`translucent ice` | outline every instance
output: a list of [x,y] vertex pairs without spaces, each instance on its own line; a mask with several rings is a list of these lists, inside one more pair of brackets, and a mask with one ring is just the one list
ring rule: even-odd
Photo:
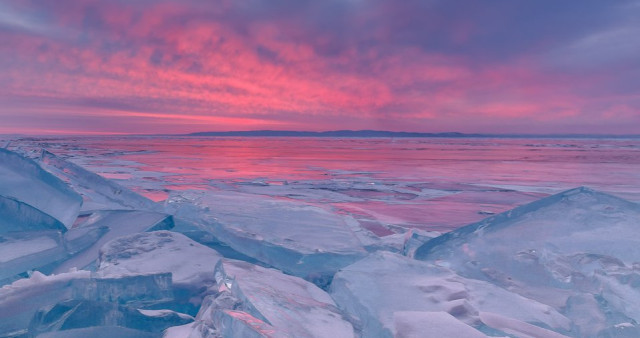
[[52,229],[62,231],[66,231],[65,225],[51,216],[35,208],[30,205],[10,197],[0,196],[0,234],[10,232],[39,230]]
[[43,149],[41,157],[41,162],[44,168],[68,183],[83,196],[84,200],[83,210],[110,209],[130,209],[160,211],[161,206],[150,200],[114,182],[99,175],[89,171],[67,160],[61,158]]
[[329,278],[334,272],[364,256],[366,251],[355,233],[359,228],[356,221],[321,208],[298,202],[239,193],[223,192],[195,194],[185,197],[186,192],[182,192],[182,196],[173,196],[167,203],[167,207],[175,212],[178,217],[195,218],[217,238],[239,252],[294,275],[312,279]]
[[[483,263],[499,264],[510,263],[517,258],[524,261],[540,256],[539,250],[556,254],[588,253],[618,258],[627,264],[640,261],[640,239],[636,237],[640,222],[640,205],[606,194],[597,192],[586,188],[578,188],[548,197],[451,232],[428,242],[417,250],[414,256],[418,259],[449,259],[452,265],[461,267],[470,260],[479,263],[472,265],[478,267],[470,270],[476,271],[486,267]],[[514,272],[523,272],[532,277],[530,272],[517,265]]]
[[196,289],[204,287],[213,282],[214,269],[221,256],[214,250],[196,242],[179,233],[167,231],[156,231],[145,233],[141,233],[120,237],[109,242],[101,248],[96,275],[111,278],[129,275],[156,273],[172,273],[172,280],[174,285],[190,289]]
[[464,276],[487,281],[529,298],[535,299],[552,307],[573,321],[572,335],[595,336],[612,330],[621,323],[640,321],[640,286],[636,281],[640,280],[640,275],[637,270],[640,260],[640,239],[637,232],[640,227],[640,205],[585,188],[578,188],[554,195],[454,231],[427,242],[416,251],[415,258],[447,266]]
[[241,336],[270,337],[354,337],[354,331],[352,325],[344,319],[329,295],[314,285],[297,277],[286,275],[277,270],[264,268],[241,261],[220,260],[216,268],[216,279],[218,287],[218,294],[209,296],[199,312],[193,329],[196,333],[215,332],[224,337],[237,336],[238,332],[246,332]]
[[[107,242],[118,237],[146,231],[161,230],[173,228],[173,220],[171,216],[161,213],[146,211],[118,210],[113,211],[101,211],[93,213],[81,226],[78,230],[72,229],[87,235],[97,235],[100,233],[86,233],[87,230],[81,228],[102,229],[107,228],[109,230],[94,241],[90,243],[91,245],[57,267],[53,272],[58,273],[65,272],[72,268],[85,268],[98,259],[99,249]],[[105,231],[103,230],[93,230],[96,231]]]
[[63,301],[52,306],[47,306],[35,313],[29,325],[28,332],[33,336],[52,331],[62,331],[99,326],[118,326],[143,331],[160,333],[168,327],[182,325],[193,321],[193,317],[168,310],[142,310],[113,303],[88,300],[71,299]]
[[[22,202],[51,216],[59,221],[67,227],[71,226],[76,218],[82,202],[82,198],[59,179],[44,170],[33,161],[8,150],[0,148],[0,195]],[[8,217],[4,214],[15,210],[15,208],[0,208],[0,218]]]
[[[42,326],[47,320],[52,319],[51,325],[65,319],[56,316],[55,312],[49,312],[58,304],[71,300],[90,301],[86,304],[111,303],[115,306],[127,306],[133,308],[165,304],[173,299],[173,292],[170,274],[159,274],[130,276],[119,278],[92,278],[90,271],[76,271],[57,275],[47,276],[35,271],[30,278],[18,280],[11,284],[0,287],[0,336],[11,336],[25,334],[35,314],[42,310],[47,313],[46,318],[39,318],[33,326],[46,331]],[[158,313],[141,313],[146,317],[153,316],[157,317]],[[107,321],[103,325],[110,325]]]
[[[468,324],[484,332],[496,331],[481,319],[480,312],[498,313],[515,321],[539,325],[556,330],[565,331],[570,329],[570,321],[551,307],[500,288],[487,282],[464,278],[445,268],[432,265],[389,252],[377,252],[360,261],[342,269],[336,275],[331,285],[331,294],[341,310],[347,313],[352,322],[361,324],[363,337],[392,337],[398,320],[396,312],[412,311],[425,312],[447,312],[461,322],[458,326],[463,330],[469,330],[464,324]],[[458,336],[464,336],[462,330]]]
[[0,235],[0,283],[10,281],[15,276],[30,270],[41,268],[55,262],[64,260],[68,255],[63,242],[63,238],[60,232],[50,230],[48,231],[33,231],[12,233]]

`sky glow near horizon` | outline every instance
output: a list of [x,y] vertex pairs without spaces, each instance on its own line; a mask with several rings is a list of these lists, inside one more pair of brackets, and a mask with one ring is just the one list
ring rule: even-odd
[[302,130],[369,129],[428,132],[640,134],[640,8],[640,1],[618,1],[404,0],[256,0],[184,1],[0,0],[0,133],[51,134],[168,133],[263,129]]

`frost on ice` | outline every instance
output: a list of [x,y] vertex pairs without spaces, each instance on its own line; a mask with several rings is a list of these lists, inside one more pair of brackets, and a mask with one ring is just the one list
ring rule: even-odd
[[241,192],[214,187],[209,191],[174,191],[163,206],[45,150],[38,162],[1,148],[0,152],[0,337],[334,337],[640,337],[640,238],[640,205],[585,188],[566,191],[444,234],[417,229],[391,227],[377,236],[362,224],[361,220],[321,202],[329,198],[361,201],[372,195],[390,198],[388,193],[375,193],[358,184],[330,185],[319,192],[312,187],[299,187],[293,199],[288,184],[266,193],[252,185],[240,186]]

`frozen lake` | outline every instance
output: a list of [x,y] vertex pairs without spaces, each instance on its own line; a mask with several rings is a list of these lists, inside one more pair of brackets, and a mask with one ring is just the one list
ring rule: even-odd
[[47,336],[224,337],[250,336],[269,337],[640,337],[640,289],[637,282],[640,264],[639,205],[640,140],[462,139],[195,138],[177,137],[106,137],[100,138],[27,138],[11,140],[8,149],[0,148],[0,336]]
[[227,190],[299,200],[318,205],[331,206],[336,212],[351,214],[378,235],[391,234],[395,229],[415,227],[431,230],[449,230],[561,191],[579,186],[586,186],[634,201],[640,201],[640,139],[548,139],[422,138],[375,139],[363,138],[165,137],[71,137],[65,138],[29,138],[14,140],[11,147],[42,147],[134,190],[156,201],[165,200],[171,191],[191,189],[208,190]]

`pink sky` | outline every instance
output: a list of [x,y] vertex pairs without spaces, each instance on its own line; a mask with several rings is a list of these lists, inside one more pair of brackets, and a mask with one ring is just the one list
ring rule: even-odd
[[307,0],[139,1],[29,1],[11,0],[0,4],[0,133],[51,134],[168,133],[262,129],[305,130],[368,129],[431,132],[640,134],[640,25],[636,19],[640,12],[639,1],[562,3],[546,0],[526,4],[503,0],[479,3],[475,1],[418,1]]

